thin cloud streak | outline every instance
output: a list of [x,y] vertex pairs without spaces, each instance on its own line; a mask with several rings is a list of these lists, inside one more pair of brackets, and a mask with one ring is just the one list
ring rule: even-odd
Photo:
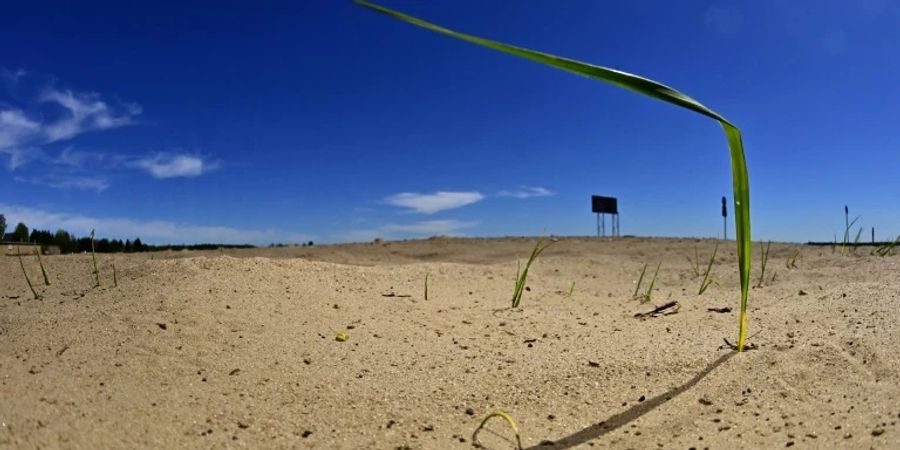
[[391,205],[409,209],[417,213],[424,214],[433,214],[442,211],[459,208],[465,206],[478,202],[485,198],[480,192],[455,192],[439,191],[433,194],[428,194],[410,193],[408,192],[395,194],[384,199],[384,203]]
[[[101,100],[99,95],[94,93],[79,93],[68,90],[61,90],[51,87],[43,90],[38,97],[37,102],[27,105],[33,108],[48,104],[56,107],[62,111],[55,119],[45,119],[43,115],[30,114],[20,107],[10,106],[0,109],[0,153],[8,156],[7,168],[12,171],[41,156],[43,145],[71,139],[86,132],[116,128],[132,124],[134,118],[141,113],[141,107],[136,104],[125,104],[117,107],[113,107]],[[25,72],[18,71],[13,75],[5,76],[16,83],[20,77],[25,76]]]
[[174,155],[163,153],[159,153],[151,157],[138,160],[132,164],[136,167],[144,170],[152,176],[159,179],[182,177],[196,177],[214,170],[218,167],[218,163],[207,161],[200,157],[196,156],[181,154]]
[[509,197],[521,199],[525,199],[539,197],[546,197],[555,195],[557,194],[543,187],[520,186],[516,191],[502,191],[498,193],[498,196],[505,197]]

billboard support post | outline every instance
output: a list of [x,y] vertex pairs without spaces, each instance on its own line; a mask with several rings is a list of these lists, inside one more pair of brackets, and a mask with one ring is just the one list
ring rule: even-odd
[[620,236],[619,214],[617,206],[617,199],[614,197],[606,197],[594,195],[592,198],[592,210],[597,216],[597,237],[606,236],[605,223],[605,214],[611,214],[611,236],[617,237]]

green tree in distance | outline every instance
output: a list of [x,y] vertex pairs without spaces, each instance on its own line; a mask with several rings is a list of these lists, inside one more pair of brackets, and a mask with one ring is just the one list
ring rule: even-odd
[[29,229],[25,224],[21,222],[17,224],[13,234],[15,241],[20,242],[28,242],[29,234]]

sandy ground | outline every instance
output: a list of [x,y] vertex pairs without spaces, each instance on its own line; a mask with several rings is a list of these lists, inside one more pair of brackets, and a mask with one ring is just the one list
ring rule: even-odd
[[[764,285],[750,291],[750,332],[757,349],[737,355],[722,342],[736,338],[739,295],[733,241],[720,248],[713,274],[717,282],[702,296],[689,257],[709,258],[715,241],[686,239],[572,239],[555,243],[533,266],[519,311],[509,309],[518,258],[526,258],[535,239],[446,239],[321,247],[100,256],[101,288],[92,287],[90,255],[45,257],[51,285],[44,287],[36,259],[26,258],[25,265],[43,300],[33,300],[15,258],[0,258],[0,448],[211,448],[428,449],[471,448],[474,428],[491,411],[507,411],[519,422],[524,448],[721,449],[746,448],[900,448],[900,317],[900,256],[878,258],[865,249],[844,257],[828,248],[773,243]],[[651,303],[631,299],[642,265],[662,261]],[[498,419],[478,436],[486,448],[514,449],[511,431]],[[681,309],[675,314],[641,320],[634,315],[675,300]],[[754,246],[753,284],[759,277],[759,248]],[[798,248],[797,268],[786,268],[788,254]],[[423,300],[425,274],[429,274],[429,300]],[[112,262],[117,268],[118,287],[112,286]],[[335,340],[341,331],[350,337],[345,343]],[[709,308],[733,308],[723,314]]]

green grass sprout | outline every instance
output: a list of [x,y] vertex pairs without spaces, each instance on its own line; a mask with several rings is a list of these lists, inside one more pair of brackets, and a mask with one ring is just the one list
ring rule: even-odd
[[632,296],[633,299],[637,299],[639,290],[646,271],[647,265],[648,264],[644,263],[639,278]]
[[99,272],[96,261],[94,240],[95,236],[95,231],[96,230],[92,229],[90,234],[91,242],[92,259],[93,263],[93,273],[95,281],[95,287],[100,287]]
[[661,266],[661,260],[657,267],[653,277],[645,293],[641,294],[638,294],[643,279],[647,268],[646,262],[643,267],[634,293],[633,298],[641,301],[641,303],[645,303],[652,300],[652,291],[654,287],[657,276]]
[[761,288],[764,282],[765,271],[767,263],[771,241],[768,241],[764,248],[762,242],[760,242],[761,256],[761,268],[760,277],[756,287]]
[[849,241],[850,231],[854,225],[858,220],[861,216],[858,216],[852,220],[846,223],[844,237],[841,246],[841,255],[844,255],[846,247],[849,245]]
[[518,308],[520,304],[522,295],[524,290],[528,272],[531,266],[540,254],[549,246],[557,241],[552,240],[545,243],[542,237],[537,242],[523,270],[520,273],[521,265],[518,266],[514,294],[512,298],[512,308]]
[[575,281],[572,281],[572,282],[568,290],[565,294],[565,297],[570,298],[571,298],[574,292],[575,285]]
[[484,418],[480,424],[473,433],[471,438],[473,445],[480,448],[481,447],[478,443],[477,437],[480,431],[482,430],[489,420],[495,417],[499,417],[505,420],[513,431],[516,438],[517,450],[523,450],[519,429],[515,422],[510,415],[504,412],[496,411],[498,412],[493,412]]
[[45,284],[45,286],[49,286],[50,284],[48,276],[44,266],[42,262],[41,253],[41,247],[39,246],[36,253],[39,264]]
[[736,231],[738,270],[740,278],[741,292],[739,325],[737,349],[740,353],[744,349],[747,333],[747,307],[749,292],[751,262],[751,234],[749,181],[741,133],[737,127],[725,118],[684,93],[652,80],[621,71],[582,62],[457,32],[387,8],[362,0],[355,0],[359,5],[408,23],[458,39],[559,69],[594,79],[699,113],[718,122],[723,129],[729,148],[731,163]]
[[797,260],[800,255],[800,249],[793,249],[789,254],[786,260],[785,264],[787,269],[797,268],[796,264]]
[[18,246],[17,248],[17,254],[23,274],[30,289],[33,295],[35,300],[40,300],[41,296],[36,292],[24,266],[24,264]]
[[860,227],[854,239],[853,246],[851,249],[851,253],[855,254],[858,247],[862,232],[863,232],[863,228],[861,227]]
[[652,291],[655,285],[655,282],[657,278],[657,276],[661,266],[661,262],[660,260],[657,267],[653,277],[649,286],[645,294],[644,295],[645,301],[647,302],[651,301]]
[[900,235],[898,235],[896,239],[892,242],[879,246],[875,251],[876,254],[882,257],[888,256],[893,254],[896,249],[900,246]]
[[694,278],[698,278],[701,276],[699,262],[699,256],[698,251],[696,245],[694,248],[694,255],[693,260],[688,254],[687,258],[692,270]]
[[710,276],[712,268],[714,264],[717,252],[718,246],[718,242],[716,242],[712,256],[711,256],[702,280],[700,286],[699,290],[698,295],[702,295],[713,282],[712,276]]

